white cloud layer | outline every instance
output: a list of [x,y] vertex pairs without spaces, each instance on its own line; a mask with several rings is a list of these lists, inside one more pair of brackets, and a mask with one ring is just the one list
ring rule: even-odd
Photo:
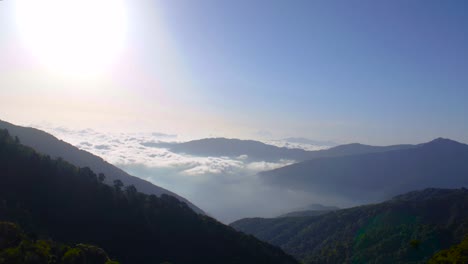
[[168,135],[160,132],[138,133],[104,133],[89,129],[70,129],[63,127],[56,127],[49,125],[33,125],[33,127],[43,130],[81,149],[85,150],[101,157],[131,174],[173,191],[185,197],[213,216],[226,223],[245,217],[252,217],[257,216],[270,217],[286,212],[290,209],[316,202],[328,204],[330,200],[323,197],[315,197],[311,194],[298,192],[265,185],[257,178],[256,174],[261,171],[275,169],[295,162],[290,160],[281,160],[276,163],[262,161],[258,162],[249,162],[246,154],[235,158],[225,157],[201,157],[174,153],[164,148],[157,148],[143,145],[142,143],[164,141],[178,141],[179,135]]

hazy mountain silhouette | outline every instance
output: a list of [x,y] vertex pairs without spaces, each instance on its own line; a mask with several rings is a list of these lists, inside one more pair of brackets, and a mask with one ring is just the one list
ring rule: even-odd
[[287,213],[283,214],[277,217],[293,217],[310,216],[314,216],[319,215],[333,211],[335,211],[341,209],[335,206],[325,206],[321,204],[317,204],[315,203],[307,206],[294,209]]
[[289,213],[283,214],[278,216],[278,218],[289,217],[303,217],[312,216],[316,216],[328,213],[331,211],[327,210],[305,210],[303,211],[294,211]]
[[327,146],[331,147],[339,145],[338,144],[334,142],[330,141],[326,141],[314,140],[306,138],[298,137],[288,137],[290,138],[285,138],[282,140],[292,143],[307,144],[311,145],[322,146]]
[[420,144],[413,147],[376,153],[336,157],[320,158],[302,162],[269,171],[258,173],[266,183],[292,189],[324,194],[336,195],[352,201],[381,201],[400,193],[428,187],[457,188],[468,185],[468,145],[441,138],[428,143]]
[[282,147],[278,147],[260,142],[259,141],[221,138],[209,138],[179,143],[155,142],[141,143],[148,147],[156,147],[167,148],[173,152],[199,156],[213,156],[217,157],[221,156],[234,157],[238,157],[245,154],[249,160],[256,161],[278,161],[282,159],[287,160],[301,161],[324,157],[330,157],[387,151],[391,150],[408,148],[412,147],[411,145],[379,146],[371,146],[359,144],[351,144],[334,147],[326,150],[312,151],[308,151],[301,149],[293,149]]
[[344,263],[425,263],[435,252],[460,242],[463,237],[468,234],[468,189],[435,189],[431,188],[402,195],[382,203],[339,210],[316,216],[275,218],[268,219],[260,218],[249,218],[236,221],[230,225],[242,232],[253,235],[262,240],[279,246],[305,263],[327,264]]
[[68,143],[58,139],[50,134],[34,128],[17,126],[7,122],[0,120],[0,129],[7,129],[12,136],[17,136],[24,145],[31,147],[40,153],[51,156],[53,158],[61,157],[64,160],[80,167],[88,167],[97,173],[104,173],[106,177],[105,183],[112,185],[114,180],[119,179],[126,185],[133,185],[141,192],[148,194],[154,194],[158,196],[165,194],[173,196],[181,201],[185,202],[198,213],[205,213],[200,209],[186,199],[170,191],[129,174],[111,164],[105,161],[101,158],[86,151],[79,149]]

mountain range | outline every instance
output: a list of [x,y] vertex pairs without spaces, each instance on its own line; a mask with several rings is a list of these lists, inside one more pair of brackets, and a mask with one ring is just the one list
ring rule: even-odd
[[281,160],[285,160],[302,161],[325,157],[335,157],[340,156],[382,152],[393,150],[411,148],[412,145],[376,146],[372,146],[354,143],[354,144],[341,145],[326,150],[308,151],[301,149],[294,149],[283,147],[279,147],[252,140],[246,140],[222,138],[208,138],[179,143],[157,142],[146,142],[142,144],[148,147],[168,148],[171,152],[182,153],[198,156],[211,156],[216,157],[223,156],[235,158],[244,155],[248,160],[255,161],[264,161],[275,162]]
[[243,219],[230,224],[238,230],[253,235],[262,240],[281,247],[304,263],[390,263],[426,263],[433,254],[440,250],[460,242],[468,232],[468,189],[436,189],[432,188],[419,191],[414,191],[394,198],[382,203],[339,210],[316,216],[271,218],[272,219],[257,218]]
[[[19,140],[10,136],[7,130],[0,130],[0,221],[7,221],[17,223],[31,236],[31,242],[42,240],[47,241],[51,239],[68,244],[84,243],[99,246],[108,253],[109,258],[124,263],[140,264],[149,263],[262,263],[294,264],[298,262],[278,248],[236,231],[232,228],[224,225],[209,217],[195,212],[175,197],[165,194],[159,196],[143,194],[133,185],[124,186],[121,181],[115,181],[113,187],[103,183],[104,178],[96,174],[89,167],[79,168],[59,158],[55,159],[38,153],[31,148],[20,144]],[[52,260],[42,261],[30,258],[24,262],[17,260],[8,263],[57,263]],[[20,248],[13,248],[5,253],[10,255],[33,245],[23,243]],[[4,233],[0,229],[0,247],[5,241]],[[65,263],[100,263],[84,259],[78,262]],[[41,243],[39,250],[47,251],[47,244]],[[0,257],[0,263],[4,263],[5,258]],[[69,254],[79,253],[77,249]]]
[[[290,189],[326,195],[334,195],[351,201],[368,202],[375,202],[385,200],[397,194],[419,189],[431,187],[448,188],[456,188],[468,186],[468,145],[447,139],[440,138],[427,143],[371,153],[316,158],[269,171],[260,172],[259,175],[265,183]],[[344,146],[339,146],[328,151],[332,151]]]
[[[23,227],[28,236],[20,235],[22,239],[33,246],[27,250],[37,251],[43,244],[61,250],[52,254],[60,256],[69,251],[89,250],[88,246],[60,246],[51,239],[70,245],[85,243],[103,247],[101,259],[115,259],[124,263],[271,263],[335,263],[441,263],[433,261],[458,258],[466,246],[466,242],[460,243],[468,233],[468,190],[460,187],[468,187],[468,145],[442,138],[418,145],[371,146],[359,144],[349,144],[317,151],[276,147],[258,141],[218,138],[205,139],[180,143],[148,142],[142,144],[149,147],[167,148],[175,152],[201,156],[224,156],[254,161],[296,160],[300,162],[273,170],[257,174],[266,186],[274,186],[288,190],[338,196],[360,203],[376,203],[345,209],[313,203],[274,218],[251,218],[238,220],[228,227],[205,215],[201,209],[174,193],[132,176],[94,155],[73,146],[37,129],[17,126],[0,120],[0,221],[11,221]],[[12,250],[24,250],[19,243],[4,249],[0,230],[0,258]],[[4,228],[14,225],[0,222]],[[446,251],[436,252],[458,243]],[[246,236],[239,231],[255,236]]]
[[341,208],[339,208],[335,206],[326,206],[319,204],[310,204],[310,205],[303,207],[297,208],[287,213],[279,215],[278,217],[291,217],[310,216],[314,216],[327,213],[331,211],[339,210]]

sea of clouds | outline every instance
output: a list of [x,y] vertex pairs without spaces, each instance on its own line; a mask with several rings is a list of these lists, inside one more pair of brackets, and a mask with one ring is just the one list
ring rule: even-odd
[[[245,217],[271,217],[287,212],[292,208],[300,207],[312,203],[317,203],[336,204],[332,197],[315,196],[309,193],[294,191],[267,185],[261,181],[256,174],[261,171],[269,170],[292,164],[293,160],[281,160],[275,163],[263,161],[251,162],[245,154],[237,157],[203,157],[180,154],[172,152],[165,148],[160,148],[145,146],[146,142],[180,142],[182,138],[177,135],[163,133],[159,132],[131,133],[102,132],[91,129],[72,129],[41,124],[32,126],[49,133],[79,148],[99,156],[130,174],[149,181],[154,184],[170,190],[188,199],[214,217],[226,223]],[[264,143],[285,147],[292,147],[313,150],[326,148],[326,146],[316,146],[305,144],[282,142],[280,139]]]

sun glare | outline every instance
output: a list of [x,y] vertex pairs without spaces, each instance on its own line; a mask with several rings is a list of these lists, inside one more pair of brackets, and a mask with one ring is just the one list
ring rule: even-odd
[[17,0],[15,6],[17,23],[20,35],[26,47],[39,62],[50,70],[66,74],[80,75],[85,74],[95,74],[108,69],[115,61],[123,49],[127,25],[125,8],[123,0],[39,0]]

